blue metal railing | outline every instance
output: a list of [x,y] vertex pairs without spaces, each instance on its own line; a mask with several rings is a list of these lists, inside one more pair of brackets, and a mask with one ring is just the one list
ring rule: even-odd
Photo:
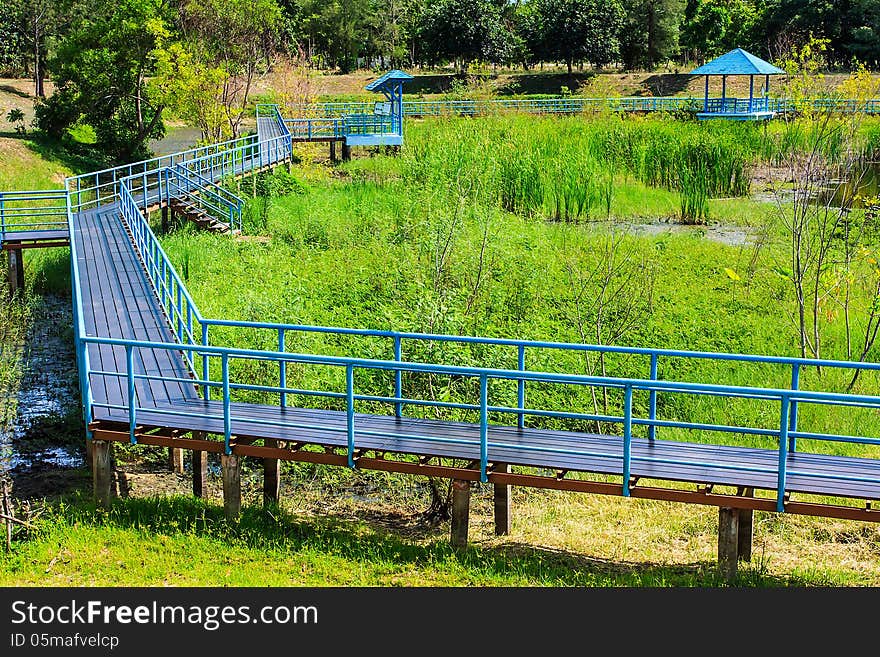
[[0,242],[13,237],[15,232],[28,231],[44,231],[63,230],[68,228],[67,213],[67,195],[65,190],[42,190],[38,191],[0,191]]
[[181,199],[191,206],[199,208],[227,226],[228,231],[242,231],[242,210],[244,206],[244,200],[238,196],[197,173],[181,165],[176,165],[166,171],[166,192],[169,199]]
[[[290,389],[236,381],[231,378],[230,360],[246,360],[284,365],[293,364],[327,366],[344,370],[344,389],[322,393],[345,402],[346,424],[345,429],[321,428],[328,431],[345,431],[350,465],[354,465],[354,454],[358,447],[356,435],[381,436],[382,432],[375,429],[356,429],[355,403],[365,401],[438,404],[433,401],[359,393],[355,386],[355,373],[361,371],[442,375],[474,380],[479,383],[478,397],[464,407],[479,412],[479,439],[412,434],[404,437],[430,443],[459,444],[479,447],[481,480],[486,481],[490,448],[515,447],[508,444],[489,441],[489,413],[511,413],[519,410],[491,404],[490,382],[505,381],[613,389],[623,392],[623,413],[605,420],[621,424],[623,440],[622,470],[624,496],[630,493],[629,472],[634,461],[673,465],[699,466],[741,472],[773,474],[777,482],[777,509],[783,512],[787,479],[795,474],[802,477],[820,476],[808,471],[790,470],[788,462],[790,432],[789,411],[791,403],[860,407],[880,410],[880,397],[863,395],[699,383],[513,370],[380,360],[204,346],[171,344],[88,337],[85,342],[123,346],[129,349],[152,349],[181,350],[197,356],[221,359],[221,376],[219,380],[204,378],[194,382],[203,386],[222,389],[222,415],[209,415],[207,410],[198,412],[199,417],[223,420],[227,454],[230,450],[232,422],[245,421],[267,426],[281,426],[292,429],[317,427],[266,419],[257,419],[235,414],[231,402],[232,391],[243,390],[274,392],[294,392]],[[671,423],[637,415],[633,402],[634,391],[750,399],[779,405],[779,425],[765,429],[764,434],[776,438],[779,456],[777,467],[746,465],[721,464],[708,455],[705,460],[632,455],[632,430],[635,425],[667,426]],[[608,456],[585,450],[535,445],[525,446],[517,444],[517,449],[569,456]],[[152,413],[180,416],[181,411],[106,404],[98,404],[107,409],[128,410],[132,431],[137,421],[137,412],[148,410]],[[152,380],[178,380],[135,373],[130,369],[125,372],[99,370],[93,374]],[[821,476],[835,480],[880,483],[880,479],[839,473],[826,473]],[[858,438],[861,444],[880,445],[880,438]],[[728,426],[729,431],[744,433],[753,431],[750,427]],[[580,418],[580,414],[561,412],[562,416]]]
[[705,103],[703,111],[708,113],[725,114],[744,114],[754,112],[765,112],[769,111],[769,99],[764,97],[750,99],[746,98],[709,98]]
[[[625,112],[638,112],[703,111],[704,99],[700,97],[632,97],[598,98],[571,97],[547,99],[444,100],[403,101],[403,115],[413,117],[458,115],[463,116],[489,115],[507,111],[542,114],[568,114],[602,110]],[[880,99],[870,99],[866,101],[851,99],[815,98],[796,103],[780,98],[765,98],[767,110],[779,113],[795,111],[800,105],[817,110],[831,110],[844,113],[862,111],[872,114],[880,114]],[[304,106],[302,110],[321,116],[338,116],[369,113],[373,103],[365,102],[328,102]],[[761,96],[754,101],[762,101]]]
[[310,118],[306,119],[285,119],[284,123],[293,140],[334,139],[342,139],[345,134],[343,122],[341,119],[328,118],[319,118],[315,119]]
[[384,116],[372,114],[348,114],[343,117],[343,127],[345,135],[361,136],[379,134],[393,134],[395,133],[393,120],[391,116]]

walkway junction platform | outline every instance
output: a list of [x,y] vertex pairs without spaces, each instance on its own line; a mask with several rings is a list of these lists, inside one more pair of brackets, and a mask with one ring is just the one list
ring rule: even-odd
[[[454,479],[452,542],[466,544],[469,489],[474,482],[494,486],[496,531],[505,534],[510,528],[510,485],[717,506],[720,510],[719,559],[725,573],[732,577],[738,559],[750,558],[753,511],[803,514],[876,522],[880,515],[871,505],[880,498],[880,438],[866,433],[864,418],[880,411],[879,396],[805,388],[802,374],[816,370],[876,378],[880,364],[725,353],[714,353],[252,322],[204,316],[151,228],[150,213],[182,199],[200,204],[232,233],[241,229],[242,201],[219,183],[289,162],[296,134],[274,106],[259,107],[257,135],[66,179],[64,190],[2,193],[3,247],[20,260],[23,248],[69,244],[75,341],[83,414],[92,455],[95,495],[105,505],[111,497],[110,447],[115,441],[169,448],[175,466],[182,469],[182,450],[192,451],[194,494],[204,494],[207,453],[221,455],[226,515],[234,521],[240,508],[240,458],[262,458],[266,501],[278,500],[280,459]],[[554,364],[550,354],[624,357],[641,375],[587,376]],[[695,379],[682,374],[709,360],[724,365],[714,372],[752,373],[753,386]],[[419,393],[425,380],[460,382],[461,399],[441,401]],[[833,434],[810,425],[811,409],[833,406],[842,419]],[[761,422],[746,424],[716,410],[745,403],[759,406]],[[352,347],[349,354],[302,348],[309,336],[322,336]],[[727,399],[708,416],[680,417],[676,408],[700,409],[699,400]],[[590,390],[609,392],[612,411],[598,414],[588,402]],[[233,336],[262,334],[272,347],[260,350],[242,348]],[[407,358],[417,346],[431,344],[440,356],[428,363]],[[302,387],[302,372],[323,371],[321,390]],[[380,136],[403,127],[382,115]],[[462,366],[454,354],[467,348],[472,365]],[[391,93],[392,117],[401,109],[401,96]],[[535,394],[550,388],[566,393],[552,396]],[[695,404],[675,405],[675,399],[697,400]],[[269,378],[253,380],[254,370]]]

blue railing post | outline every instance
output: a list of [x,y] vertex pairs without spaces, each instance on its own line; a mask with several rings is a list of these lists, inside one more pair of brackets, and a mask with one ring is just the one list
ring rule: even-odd
[[488,479],[487,477],[488,455],[488,378],[485,373],[480,376],[480,481],[485,483]]
[[778,474],[777,489],[777,512],[784,512],[784,499],[787,475],[787,462],[789,438],[790,406],[790,399],[788,395],[782,395],[781,400],[780,425],[779,444]]
[[[286,361],[282,360],[279,363],[279,387],[283,390],[280,394],[280,405],[282,408],[286,407],[287,395],[284,390],[287,386],[287,365]],[[286,353],[285,335],[285,331],[283,328],[278,330],[278,351],[282,353]]]
[[4,198],[2,194],[0,194],[0,239],[4,238],[5,232],[5,215]]
[[623,459],[622,475],[623,479],[622,484],[623,496],[630,497],[631,461],[632,427],[632,398],[633,390],[632,385],[625,386],[624,405],[623,432]]
[[[517,383],[517,401],[519,413],[518,414],[517,425],[519,430],[523,430],[525,416],[524,412],[525,406],[525,379],[519,379]],[[517,366],[519,372],[525,372],[525,345],[521,343],[518,347],[518,361]]]
[[[790,411],[789,430],[791,434],[798,431],[798,403],[795,399],[790,402]],[[799,389],[800,367],[799,363],[792,364],[791,388],[794,392]],[[796,451],[797,443],[797,437],[793,435],[789,437],[789,450],[793,452]]]
[[[203,353],[202,358],[202,378],[204,382],[203,385],[203,396],[206,401],[210,400],[210,385],[208,384],[209,378],[209,356],[207,353]],[[202,347],[208,347],[208,325],[202,322]]]
[[128,392],[128,406],[129,424],[130,444],[137,444],[135,433],[136,427],[136,396],[135,389],[134,366],[133,349],[132,345],[125,345],[126,355],[127,376]]
[[354,379],[353,375],[354,369],[354,365],[346,365],[346,406],[347,428],[347,443],[348,465],[351,469],[355,467],[354,456],[355,444],[354,421]]
[[[653,442],[656,437],[656,431],[657,427],[653,423],[656,420],[657,398],[657,393],[656,389],[651,389],[649,396],[649,419],[653,422],[649,425],[648,432],[648,439]],[[650,363],[650,379],[652,382],[657,381],[658,375],[658,353],[652,353]]]
[[222,372],[223,402],[224,436],[224,448],[227,455],[231,454],[231,409],[230,392],[229,369],[229,357],[227,353],[221,354]]
[[[402,373],[400,369],[396,369],[394,375],[394,393],[395,401],[394,406],[396,418],[401,418],[403,405],[401,401],[402,395]],[[402,341],[400,335],[394,335],[394,360],[398,363],[402,362]]]

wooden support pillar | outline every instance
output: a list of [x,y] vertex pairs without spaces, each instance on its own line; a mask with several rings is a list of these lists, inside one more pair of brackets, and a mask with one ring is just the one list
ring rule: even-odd
[[451,528],[450,541],[453,547],[458,548],[466,548],[468,540],[469,518],[470,490],[470,481],[454,479],[452,482],[452,495]]
[[112,443],[108,441],[92,440],[93,491],[96,504],[101,508],[109,508],[112,496]]
[[192,450],[192,484],[193,496],[200,499],[205,499],[207,496],[207,452],[198,450]]
[[[754,513],[752,509],[740,509],[738,513],[738,531],[737,552],[739,561],[750,562],[752,555]],[[754,496],[754,489],[749,488],[744,491],[744,495],[748,497]]]
[[161,229],[163,234],[167,234],[169,230],[170,219],[170,209],[168,205],[161,207]]
[[[279,459],[263,458],[263,501],[264,507],[276,506],[279,502],[280,490],[280,463]],[[279,445],[278,441],[266,439],[264,443],[266,447],[277,448]]]
[[[495,536],[509,535],[511,528],[510,502],[511,488],[509,485],[494,484],[494,508]],[[509,466],[505,464],[496,464],[493,471],[505,474],[509,472]]]
[[184,472],[183,452],[181,448],[169,447],[168,450],[168,460],[169,470],[174,473],[183,474]]
[[346,142],[342,142],[342,161],[349,161],[351,158],[351,148]]
[[14,296],[16,292],[21,291],[23,293],[25,285],[24,276],[23,252],[21,248],[10,248],[8,251],[8,275],[10,296]]
[[718,548],[718,565],[721,576],[728,582],[734,581],[737,573],[737,554],[739,537],[738,530],[739,510],[725,507],[719,507]]
[[221,464],[223,484],[224,509],[226,520],[231,523],[237,522],[241,509],[241,490],[240,467],[238,456],[222,454],[221,459]]
[[336,146],[336,142],[331,140],[329,143],[329,155],[331,163],[337,163]]

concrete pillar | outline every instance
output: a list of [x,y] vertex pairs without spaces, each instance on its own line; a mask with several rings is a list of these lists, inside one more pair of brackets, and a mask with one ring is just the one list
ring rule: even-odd
[[[738,541],[737,552],[739,561],[750,562],[752,556],[754,512],[749,509],[740,509],[738,512]],[[754,489],[746,489],[743,494],[748,497],[754,496]]]
[[168,450],[168,464],[171,472],[179,474],[184,474],[183,450],[179,448],[169,447]]
[[8,270],[10,295],[14,296],[20,289],[23,293],[25,284],[24,279],[23,250],[17,248],[13,248],[8,251]]
[[[263,501],[264,507],[276,506],[279,502],[280,490],[280,463],[279,459],[263,458]],[[265,446],[274,448],[279,446],[278,441],[272,440],[265,440]]]
[[[510,502],[511,490],[511,486],[498,484],[494,484],[494,508],[495,536],[509,535],[511,528]],[[509,466],[505,464],[496,464],[493,472],[505,473],[509,473]]]
[[192,450],[192,484],[193,496],[204,500],[207,496],[207,452],[196,450]]
[[235,455],[229,455],[223,454],[221,457],[221,464],[223,485],[224,510],[227,521],[231,523],[237,522],[241,509],[241,486],[239,458]]
[[109,441],[92,440],[92,447],[93,491],[96,504],[101,508],[110,508],[112,493],[112,445]]
[[458,548],[466,548],[468,540],[469,518],[470,488],[470,481],[454,479],[452,482],[452,495],[451,528],[450,541],[453,547]]
[[731,582],[736,578],[737,570],[738,528],[739,510],[725,507],[719,507],[718,550],[718,563],[720,574],[727,582]]

